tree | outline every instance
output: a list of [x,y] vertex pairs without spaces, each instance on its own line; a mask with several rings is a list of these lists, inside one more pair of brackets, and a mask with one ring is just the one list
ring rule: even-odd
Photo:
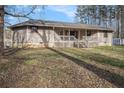
[[76,18],[78,18],[81,23],[89,24],[93,24],[93,20],[90,19],[95,18],[96,18],[96,16],[95,13],[96,15],[95,11],[96,13],[95,8],[97,8],[93,5],[89,6],[85,5],[86,6],[78,5],[77,7]]
[[[123,15],[120,15],[121,10],[122,11],[124,12],[124,7],[119,5],[98,5],[92,6],[94,5],[88,6],[84,6],[80,5],[78,6],[77,7],[76,15],[75,15],[78,20],[79,18],[79,22],[82,23],[88,24],[99,25],[106,27],[110,27],[115,28],[116,31],[118,35],[116,36],[119,37],[120,37],[119,30],[120,29],[121,29],[123,28],[120,28],[120,24],[119,24],[122,17],[123,19],[124,17],[121,16]],[[124,15],[124,13],[122,14]],[[122,22],[120,23],[122,24]],[[116,29],[115,27],[116,25]],[[122,27],[124,26],[121,26]]]
[[3,54],[3,46],[4,48],[3,39],[3,35],[4,31],[3,28],[4,24],[3,26],[4,22],[4,6],[0,6],[0,58]]
[[[82,23],[85,23],[90,24],[105,25],[106,27],[106,23],[110,21],[110,24],[113,18],[114,18],[115,10],[115,6],[111,6],[101,5],[97,5],[83,6],[79,5],[78,7],[77,5],[77,9],[76,16],[79,17],[79,18],[81,22],[85,20],[84,19],[86,19],[85,21],[87,21]],[[86,18],[90,18],[88,19]],[[88,20],[90,19],[90,21]]]
[[118,15],[118,19],[119,23],[118,21],[119,25],[118,24],[119,27],[118,34],[118,38],[124,38],[124,6],[122,5],[117,7],[119,8]]
[[98,5],[92,6],[94,5],[89,6],[85,6],[79,5],[78,4],[76,13],[75,17],[80,20],[78,21],[81,23],[89,24],[98,25],[100,25],[106,27],[110,27],[114,29],[115,29],[114,36],[114,37],[119,38],[124,38],[124,25],[123,27],[124,23],[124,6],[120,5]]
[[7,5],[9,6],[5,6],[4,9],[4,14],[5,22],[4,20],[5,25],[8,24],[6,25],[11,25],[10,21],[9,23],[9,18],[12,17],[16,19],[18,19],[19,23],[21,20],[31,19],[31,16],[30,15],[34,13],[38,6],[19,6],[11,5]]
[[[7,5],[9,6],[0,6],[0,54],[1,56],[4,52],[4,45],[3,38],[4,34],[3,31],[4,33],[4,28],[3,27],[4,23],[7,24],[11,25],[11,23],[9,21],[8,17],[10,17],[10,16],[18,19],[19,21],[23,19],[21,18],[28,19],[32,19],[30,15],[33,14],[34,14],[34,13],[37,8],[38,7],[40,6],[16,6],[10,5],[12,6]],[[44,6],[42,6],[42,9],[44,9]],[[24,8],[27,7],[27,9]],[[4,19],[5,17],[5,21]]]
[[77,8],[76,12],[77,10],[76,17],[80,19],[78,20],[82,23],[86,23],[85,18],[86,20],[86,6],[79,6],[81,5],[77,6]]

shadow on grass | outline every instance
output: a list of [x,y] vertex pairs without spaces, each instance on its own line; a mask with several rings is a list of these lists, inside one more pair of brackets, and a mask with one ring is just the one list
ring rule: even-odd
[[89,70],[90,71],[91,71],[101,78],[102,78],[113,84],[118,87],[124,87],[124,77],[123,77],[119,75],[106,70],[102,69],[90,64],[83,61],[79,59],[68,55],[59,51],[52,48],[47,48],[53,51],[66,58],[79,65]]
[[12,48],[8,49],[4,49],[4,56],[8,56],[14,54],[20,50],[22,49],[19,48]]
[[118,67],[123,68],[124,68],[124,60],[122,60],[115,58],[110,57],[96,53],[88,52],[88,51],[84,53],[83,51],[82,53],[83,49],[82,51],[75,49],[70,50],[72,51],[66,50],[64,50],[70,53],[74,54],[78,56],[82,56],[80,57],[84,58],[82,57],[92,60],[96,61],[95,62],[107,64]]
[[95,53],[94,53],[90,55],[89,55],[91,60],[93,60],[97,62],[102,63],[108,64],[114,66],[122,68],[124,68],[124,60],[116,59],[117,58],[107,57],[107,56]]
[[103,51],[110,52],[114,52],[124,55],[124,46],[118,46],[120,45],[116,46],[108,46],[96,47],[96,49],[105,50]]

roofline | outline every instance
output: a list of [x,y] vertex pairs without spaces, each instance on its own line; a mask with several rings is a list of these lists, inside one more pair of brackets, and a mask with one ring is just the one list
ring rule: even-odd
[[98,28],[99,29],[91,28],[86,28],[74,27],[62,26],[52,26],[44,25],[46,26],[34,25],[20,25],[22,26],[18,26],[8,27],[11,29],[19,27],[30,26],[34,26],[43,27],[47,27],[60,28],[66,28],[79,29],[83,29],[92,30],[90,29],[95,30],[105,31],[109,31],[113,32],[115,30],[111,29],[102,29],[102,30]]
[[[52,25],[47,25],[46,23],[45,25],[35,25],[35,24],[22,24],[27,22],[31,20],[25,21],[21,23],[15,24],[15,25],[9,26],[10,29],[12,29],[17,27],[23,27],[23,26],[39,26],[39,27],[58,27],[59,28],[60,27],[60,28],[73,28],[73,29],[93,29],[93,30],[101,30],[102,31],[102,30],[111,31],[112,33],[115,30],[111,28],[105,28],[105,27],[102,27],[97,25],[90,25],[90,24],[88,25],[89,24],[69,23],[69,22],[51,21],[51,22],[60,22],[60,23],[65,23],[66,24],[67,23],[67,24],[79,24],[80,25],[92,26],[92,27],[95,27],[99,29],[95,29],[95,28],[85,28],[85,27],[82,27],[82,28],[81,27],[74,27],[74,26],[52,26]],[[42,20],[42,21],[49,21],[49,20]],[[34,21],[39,21],[39,20],[34,20]],[[20,26],[19,24],[21,24]],[[19,26],[18,25],[19,25]],[[98,26],[98,27],[97,27]],[[101,28],[101,29],[100,29]]]

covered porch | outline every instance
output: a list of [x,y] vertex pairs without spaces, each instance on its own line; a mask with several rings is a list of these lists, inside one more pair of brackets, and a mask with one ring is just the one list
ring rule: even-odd
[[55,28],[54,31],[54,47],[76,47],[80,48],[85,47],[90,47],[89,43],[90,45],[92,42],[92,46],[98,45],[97,44],[99,39],[98,38],[98,34],[97,32],[99,31],[95,30],[81,29],[64,28]]

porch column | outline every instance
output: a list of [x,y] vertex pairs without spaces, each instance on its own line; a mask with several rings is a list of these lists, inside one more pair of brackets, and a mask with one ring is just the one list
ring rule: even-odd
[[53,27],[53,47],[55,47],[55,27]]
[[71,47],[70,40],[70,29],[68,30],[69,32],[68,34],[69,38],[69,47]]
[[100,41],[99,38],[99,31],[97,31],[97,41],[98,45]]
[[85,41],[87,47],[89,47],[88,41],[86,41],[87,37],[87,29],[85,29],[85,39],[86,43]]
[[78,30],[78,49],[80,46],[79,47],[80,44],[80,30]]
[[62,43],[63,41],[63,48],[64,46],[64,28],[63,31],[63,38]]
[[87,29],[85,29],[85,39],[87,36]]

